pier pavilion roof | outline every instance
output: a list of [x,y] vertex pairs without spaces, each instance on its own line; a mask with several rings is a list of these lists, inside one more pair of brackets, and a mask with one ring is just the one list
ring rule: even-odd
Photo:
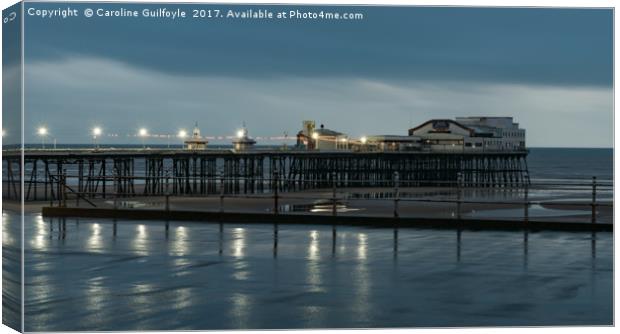
[[334,137],[345,136],[345,134],[340,132],[324,128],[314,130],[315,134],[316,133],[320,136],[332,136]]

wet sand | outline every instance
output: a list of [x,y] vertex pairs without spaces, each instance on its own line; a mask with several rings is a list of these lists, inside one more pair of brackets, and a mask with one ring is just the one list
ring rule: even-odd
[[[406,228],[397,230],[347,226],[248,224],[206,224],[176,221],[142,221],[77,218],[53,219],[34,214],[26,216],[25,302],[27,331],[270,329],[504,326],[611,325],[613,321],[613,234],[600,232],[441,230]],[[17,248],[20,217],[6,213],[3,220],[4,248]]]

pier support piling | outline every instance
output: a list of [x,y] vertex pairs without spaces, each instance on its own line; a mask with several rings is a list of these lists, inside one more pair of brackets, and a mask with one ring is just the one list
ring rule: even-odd
[[[459,177],[462,187],[522,187],[529,182],[526,159],[527,151],[505,152],[451,153],[439,152],[362,152],[272,151],[250,151],[246,152],[220,151],[206,151],[202,152],[173,150],[153,151],[73,151],[69,152],[36,150],[24,152],[24,200],[29,201],[40,199],[58,201],[62,198],[61,171],[67,169],[72,173],[66,177],[77,186],[77,193],[83,193],[85,198],[106,198],[111,191],[121,196],[163,196],[170,191],[173,196],[206,196],[217,193],[218,172],[222,172],[224,194],[248,194],[303,190],[335,187],[387,187],[391,185],[394,172],[398,172],[401,184],[406,187],[429,186],[453,187]],[[21,200],[21,154],[17,151],[3,153],[3,199]],[[278,181],[274,179],[274,171],[278,172]]]
[[394,210],[393,214],[395,218],[399,218],[399,202],[400,200],[399,195],[400,197],[399,191],[400,179],[399,174],[396,170],[393,177],[394,181]]
[[592,202],[591,207],[592,205],[591,212],[591,220],[593,224],[596,223],[596,207],[597,183],[597,179],[595,175],[592,179]]

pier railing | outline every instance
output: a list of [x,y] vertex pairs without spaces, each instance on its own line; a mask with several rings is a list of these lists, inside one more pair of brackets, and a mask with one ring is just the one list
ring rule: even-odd
[[[129,197],[125,194],[111,191],[106,194],[99,192],[79,191],[66,183],[67,175],[58,175],[59,197],[50,202],[50,206],[66,207],[75,203],[75,207],[111,207],[115,209],[132,208],[143,210],[160,207],[166,210],[188,210],[187,199],[192,199],[192,205],[200,210],[224,212],[245,212],[250,211],[269,212],[275,215],[304,213],[336,216],[340,215],[365,214],[395,217],[418,215],[424,215],[424,208],[433,207],[431,215],[449,215],[456,220],[461,220],[466,216],[492,219],[498,217],[522,220],[526,223],[532,218],[531,209],[553,208],[557,215],[550,214],[544,219],[550,219],[597,223],[599,219],[599,210],[613,207],[611,196],[613,189],[613,181],[601,181],[594,177],[590,180],[539,180],[520,187],[498,187],[481,183],[476,187],[469,186],[459,177],[457,182],[437,180],[435,184],[445,183],[446,187],[424,187],[414,180],[401,180],[397,171],[391,179],[382,180],[384,187],[363,188],[342,187],[335,176],[322,180],[290,180],[274,173],[273,177],[264,179],[266,186],[263,192],[250,194],[235,192],[227,182],[233,180],[225,177],[218,177],[218,194],[194,196],[188,195],[175,195],[168,191],[151,203],[140,208],[126,203],[140,202],[141,196]],[[287,191],[287,183],[292,182],[321,182],[332,186],[302,191]],[[497,216],[484,216],[490,211],[499,211]],[[509,217],[502,217],[502,210],[510,210]],[[549,198],[547,192],[555,192],[558,198]],[[356,180],[349,180],[348,185],[355,184]],[[600,195],[607,196],[603,200]],[[537,220],[541,217],[534,215]]]

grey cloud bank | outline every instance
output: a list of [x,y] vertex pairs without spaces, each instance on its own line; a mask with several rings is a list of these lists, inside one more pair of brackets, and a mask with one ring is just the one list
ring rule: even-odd
[[[197,119],[206,135],[232,135],[244,120],[254,136],[281,136],[285,130],[293,136],[303,119],[312,119],[355,136],[367,134],[406,134],[406,128],[431,118],[477,115],[514,116],[528,131],[528,144],[534,146],[591,147],[611,147],[613,134],[612,67],[612,10],[583,9],[507,8],[359,7],[324,7],[284,6],[288,9],[328,8],[334,11],[356,11],[364,14],[364,20],[345,22],[312,22],[164,20],[150,20],[134,18],[72,18],[54,21],[32,18],[26,20],[26,142],[38,142],[33,130],[40,124],[47,124],[58,141],[64,143],[88,143],[88,128],[99,125],[120,137],[105,137],[102,142],[133,143],[137,140],[131,136],[143,125],[153,133],[174,134],[181,128],[190,128]],[[125,4],[74,4],[79,12],[88,7],[135,10],[157,6]],[[197,6],[206,9],[282,9],[271,6],[174,5],[187,10]],[[58,4],[29,3],[38,9],[54,9]]]
[[[146,68],[189,76],[209,74],[256,78],[290,76],[341,77],[345,76],[390,79],[454,80],[557,84],[562,85],[611,85],[612,43],[612,12],[608,10],[528,8],[349,7],[237,6],[200,6],[206,9],[271,9],[327,9],[335,11],[355,11],[364,14],[365,20],[341,22],[323,21],[315,22],[208,20],[165,21],[134,18],[75,18],[51,22],[41,19],[27,20],[27,48],[30,59],[45,59],[76,54],[109,58]],[[150,6],[122,4],[128,10],[137,10]],[[54,9],[55,5],[33,4],[40,8]],[[118,9],[120,5],[101,5],[105,8]],[[177,5],[189,11],[194,5]],[[75,5],[80,11],[90,5]]]
[[[449,81],[383,80],[360,78],[312,78],[248,79],[206,75],[189,77],[136,68],[120,62],[105,59],[80,57],[57,61],[35,62],[27,66],[26,77],[27,91],[37,99],[26,99],[27,123],[33,126],[25,131],[32,142],[36,142],[33,128],[44,123],[61,143],[84,143],[89,141],[89,129],[96,125],[102,126],[107,134],[119,134],[119,138],[107,137],[102,142],[121,143],[137,143],[137,139],[127,136],[135,134],[140,127],[146,127],[154,134],[174,134],[181,128],[189,129],[198,120],[204,134],[212,136],[232,136],[243,121],[247,122],[253,136],[279,136],[285,131],[292,135],[298,130],[303,119],[312,119],[355,136],[392,133],[405,134],[408,127],[432,118],[478,115],[513,116],[528,130],[528,141],[531,146],[586,147],[609,147],[613,136],[612,119],[612,89],[605,87],[587,87],[510,84],[492,84]],[[166,143],[154,139],[153,143]]]

